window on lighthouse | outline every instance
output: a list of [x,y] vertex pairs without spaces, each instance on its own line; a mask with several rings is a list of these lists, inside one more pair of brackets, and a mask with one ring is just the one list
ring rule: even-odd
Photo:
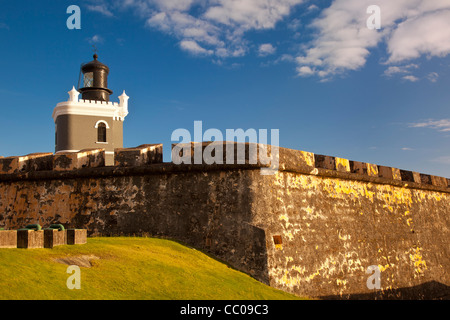
[[97,141],[100,142],[107,142],[106,135],[106,124],[104,123],[99,123],[97,129],[98,133],[98,137]]
[[84,87],[93,87],[93,72],[88,72],[84,74],[84,83],[83,81]]

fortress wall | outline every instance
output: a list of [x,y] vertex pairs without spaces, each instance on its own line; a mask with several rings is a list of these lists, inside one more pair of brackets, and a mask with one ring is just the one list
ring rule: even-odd
[[39,223],[43,228],[55,223],[61,223],[67,228],[88,229],[88,236],[144,235],[170,238],[205,251],[241,270],[249,273],[268,283],[265,232],[249,224],[251,197],[249,190],[249,166],[217,166],[177,165],[162,162],[162,150],[159,145],[145,145],[137,148],[125,149],[116,149],[116,167],[103,167],[99,150],[86,150],[70,154],[58,154],[53,157],[53,170],[35,171],[16,171],[6,168],[11,174],[0,174],[0,227],[7,229],[17,229],[29,224]]
[[[393,168],[380,168],[388,178],[367,170],[362,176],[351,173],[350,161],[328,159],[319,163],[315,170],[302,170],[280,171],[274,176],[253,176],[251,188],[258,192],[252,205],[253,223],[266,231],[268,262],[270,285],[295,294],[333,298],[409,298],[449,296],[450,277],[447,269],[450,264],[450,191],[448,187],[438,188],[409,181],[402,181],[400,170]],[[375,293],[367,288],[366,282],[370,275],[365,272],[371,265],[377,265],[381,273],[381,290]],[[305,153],[290,151],[290,157],[300,159]],[[443,183],[443,179],[433,179],[436,184]],[[406,289],[414,287],[418,290]]]
[[116,149],[116,166],[104,167],[104,151],[95,149],[60,155],[38,154],[0,159],[0,228],[17,229],[29,224],[38,223],[45,227],[53,223],[61,223],[67,228],[87,228],[89,236],[144,235],[172,238],[209,253],[264,282],[283,290],[301,295],[347,298],[363,297],[372,292],[366,287],[367,268],[375,264],[381,271],[381,291],[376,291],[380,298],[399,296],[404,297],[413,291],[402,290],[434,281],[439,283],[436,288],[413,292],[413,296],[436,297],[444,295],[450,280],[445,268],[449,265],[450,188],[448,179],[407,171],[283,148],[279,148],[279,170],[273,175],[263,175],[259,168],[269,166],[259,163],[199,165],[162,163],[162,145],[143,145],[136,148]]

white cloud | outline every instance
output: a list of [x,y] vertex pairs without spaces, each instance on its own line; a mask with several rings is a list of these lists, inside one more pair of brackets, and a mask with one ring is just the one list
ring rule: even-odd
[[98,4],[96,5],[88,5],[86,6],[89,11],[97,12],[109,17],[113,17],[114,16],[112,12],[109,10],[106,4]]
[[[104,7],[104,1],[96,2],[91,9],[107,13],[109,8],[131,8],[141,17],[146,20],[146,26],[158,30],[174,37],[180,41],[180,47],[190,52],[197,52],[211,57],[215,62],[230,57],[241,57],[248,53],[252,45],[246,37],[249,31],[274,29],[280,21],[284,21],[288,29],[294,32],[290,40],[297,43],[294,48],[298,53],[294,54],[297,73],[302,76],[315,75],[324,81],[331,79],[336,75],[358,70],[364,67],[374,48],[386,48],[385,55],[380,62],[387,65],[385,75],[390,76],[397,75],[408,81],[418,81],[417,77],[412,74],[413,66],[419,64],[412,60],[422,57],[443,57],[450,54],[450,0],[377,0],[376,4],[381,8],[381,30],[370,30],[367,26],[367,19],[371,16],[367,12],[367,8],[374,4],[373,0],[332,0],[330,6],[324,9],[305,0],[123,0],[110,0],[115,4]],[[318,15],[309,26],[312,40],[307,43],[301,43],[305,30],[300,34],[301,21],[292,15],[293,9],[300,4],[304,4],[303,11],[309,15]],[[434,82],[438,78],[430,76],[426,78]]]
[[402,77],[402,79],[412,82],[415,82],[420,81],[418,80],[420,79],[415,76],[411,75],[407,75],[407,76]]
[[[387,43],[390,56],[388,62],[394,63],[417,58],[423,55],[441,57],[448,55],[450,52],[450,2],[447,1],[448,5],[448,10],[425,12],[415,15],[401,23],[398,26],[393,32]],[[426,0],[432,2],[438,2],[431,0]]]
[[316,72],[308,66],[302,66],[297,69],[299,75],[304,76],[310,76],[314,74]]
[[88,42],[92,44],[101,43],[105,42],[104,41],[104,40],[101,36],[97,35],[95,35],[90,38],[88,38]]
[[[378,0],[377,4],[381,10],[382,30],[368,30],[366,21],[371,16],[365,12],[367,7],[373,4],[371,0],[334,0],[330,6],[322,11],[319,17],[312,22],[311,27],[318,33],[315,37],[297,58],[298,67],[310,66],[317,76],[324,78],[354,70],[364,67],[370,54],[370,50],[383,43],[387,45],[386,64],[399,64],[418,58],[424,55],[428,57],[442,57],[450,54],[450,0]],[[408,80],[413,80],[415,76],[406,76]]]
[[439,74],[435,72],[432,72],[428,74],[427,77],[428,80],[434,83],[435,81],[436,83],[439,77]]
[[265,44],[261,44],[258,49],[258,52],[259,56],[265,56],[274,54],[276,52],[276,48],[271,44],[267,43]]
[[450,132],[450,119],[444,119],[438,120],[430,119],[423,122],[415,123],[410,124],[410,127],[417,128],[429,128],[437,130],[441,132]]
[[122,8],[134,8],[140,15],[145,16],[147,26],[161,31],[177,38],[184,44],[181,48],[186,49],[186,44],[194,49],[194,42],[208,53],[212,52],[218,59],[243,56],[249,51],[249,45],[245,37],[245,33],[251,30],[273,29],[277,23],[289,15],[293,7],[303,2],[303,0],[175,0],[126,0],[119,3]]
[[180,47],[184,50],[189,52],[195,55],[210,55],[214,52],[211,50],[207,50],[199,45],[197,42],[190,40],[184,40],[180,42]]
[[412,69],[417,69],[420,67],[416,64],[407,64],[409,65],[399,66],[393,66],[387,67],[389,68],[385,70],[384,75],[390,77],[397,74],[410,74]]

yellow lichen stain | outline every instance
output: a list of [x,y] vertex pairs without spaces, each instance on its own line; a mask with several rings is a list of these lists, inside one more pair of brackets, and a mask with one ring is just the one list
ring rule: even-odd
[[350,170],[350,164],[348,159],[346,159],[335,157],[335,162],[336,168],[338,171],[342,171],[349,172]]
[[320,271],[319,270],[309,276],[307,279],[310,281],[314,279],[316,276],[320,275]]
[[417,274],[423,274],[426,269],[427,271],[427,267],[426,262],[423,258],[421,252],[422,248],[418,247],[411,249],[409,255],[410,260],[414,265],[416,275]]
[[410,226],[411,226],[412,220],[413,219],[409,218],[406,220],[407,225]]
[[290,232],[285,232],[284,235],[289,238],[290,242],[291,241],[294,239],[294,235]]
[[389,268],[391,266],[388,264],[384,265],[386,266],[380,265],[378,265],[379,270],[382,272]]
[[301,266],[302,267],[298,266],[292,266],[291,269],[297,271],[298,273],[303,275],[304,274],[306,270],[305,267]]
[[302,162],[304,162],[307,166],[311,166],[313,167],[315,165],[314,160],[314,154],[309,152],[301,151],[300,151]]
[[285,224],[286,228],[290,228],[288,227],[292,224],[290,224],[288,216],[284,215],[280,215],[279,218],[280,221],[284,221],[287,223]]
[[343,285],[345,287],[348,282],[347,280],[336,279],[336,282],[338,286]]
[[367,163],[367,167],[368,175],[371,176],[378,176],[378,169],[377,165],[375,165]]

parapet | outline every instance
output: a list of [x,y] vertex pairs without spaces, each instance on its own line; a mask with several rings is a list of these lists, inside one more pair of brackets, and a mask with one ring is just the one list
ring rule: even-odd
[[8,174],[28,172],[33,171],[37,171],[52,170],[52,161],[53,153],[34,153],[24,156],[12,157],[0,158],[0,174]]
[[105,149],[85,149],[78,152],[64,152],[55,154],[53,158],[53,170],[58,171],[65,171],[79,169],[87,167],[105,167]]
[[[411,171],[336,157],[262,144],[227,142],[196,142],[172,145],[172,163],[163,163],[163,144],[146,144],[133,148],[118,148],[114,150],[115,160],[114,166],[105,168],[105,149],[86,149],[78,152],[50,153],[35,153],[24,156],[0,158],[0,180],[16,179],[26,179],[57,178],[57,176],[75,177],[81,175],[85,177],[94,177],[100,175],[118,175],[156,173],[165,172],[223,170],[271,168],[277,170],[344,179],[363,180],[369,182],[443,191],[450,192],[450,179]],[[52,175],[48,173],[39,174],[39,171],[53,171]],[[80,171],[87,168],[91,169],[88,171]]]
[[120,167],[127,167],[140,166],[163,162],[163,144],[145,144],[139,146],[135,148],[118,148],[114,150],[114,165]]
[[[318,175],[331,176],[339,178],[365,180],[376,183],[385,183],[411,185],[425,188],[434,187],[450,191],[450,179],[391,167],[362,162],[331,156],[317,154],[303,151],[252,143],[239,143],[238,142],[196,142],[177,144],[172,144],[172,160],[177,163],[200,165],[204,166],[210,164],[208,157],[220,160],[220,164],[234,165],[239,164],[252,164],[258,167],[271,167],[270,161],[277,160],[278,171],[290,171]],[[201,157],[206,151],[207,157]],[[219,157],[214,153],[220,151]],[[241,149],[241,156],[237,155]],[[273,150],[279,154],[272,154]]]

